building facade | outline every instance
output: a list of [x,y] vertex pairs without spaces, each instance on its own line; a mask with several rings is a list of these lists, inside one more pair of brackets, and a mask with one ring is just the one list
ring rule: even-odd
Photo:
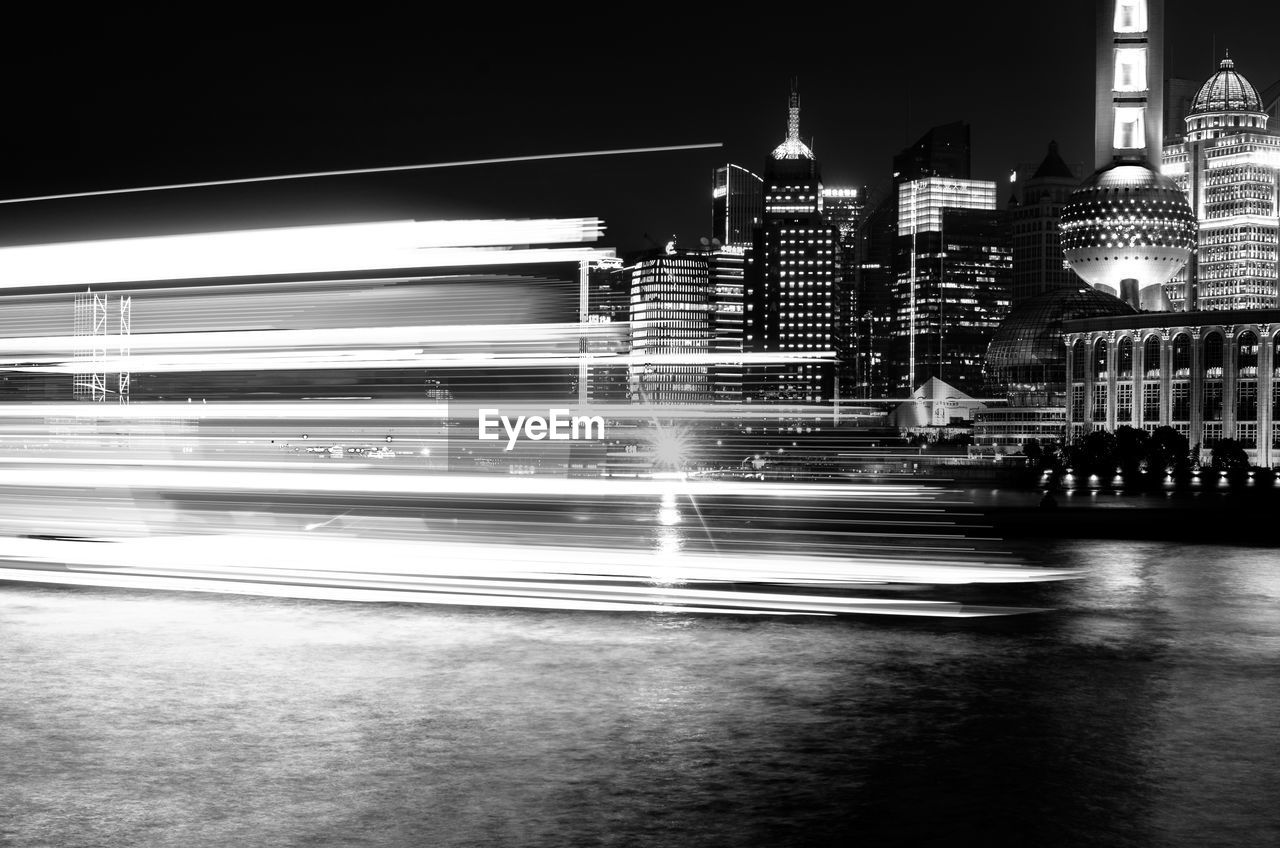
[[744,401],[819,404],[831,403],[838,394],[839,355],[845,351],[841,279],[838,270],[838,230],[824,221],[823,192],[819,166],[810,148],[799,137],[799,94],[791,92],[787,138],[771,153],[765,167],[763,224],[757,231],[753,268],[746,281],[745,349],[753,352],[798,355],[824,360],[760,365],[749,368]]
[[761,224],[763,207],[763,181],[760,176],[741,166],[731,163],[714,169],[712,180],[712,202],[713,216],[712,237],[724,246],[750,247],[753,242],[754,232]]
[[637,261],[631,269],[631,340],[632,362],[629,375],[629,393],[633,402],[648,404],[706,404],[712,402],[713,394],[709,357],[712,334],[712,294],[708,263],[704,255],[678,250],[673,245]]
[[1280,171],[1280,135],[1268,131],[1268,117],[1257,89],[1235,70],[1232,59],[1223,59],[1217,72],[1201,87],[1190,104],[1185,118],[1186,134],[1180,142],[1164,146],[1161,172],[1172,179],[1186,194],[1197,220],[1198,245],[1186,267],[1165,287],[1173,309],[1181,311],[1272,308],[1280,304],[1280,266],[1277,261],[1277,239],[1280,235],[1280,206],[1277,195],[1277,176]]
[[1255,465],[1271,466],[1280,456],[1280,309],[1152,313],[1064,321],[1069,392],[1067,423],[1069,437],[1079,437],[1093,430],[1114,430],[1122,424],[1151,431],[1160,426],[1171,426],[1206,452],[1222,439],[1231,438],[1243,444]]
[[912,390],[930,378],[938,378],[976,396],[982,392],[984,356],[993,334],[1009,310],[1009,282],[1012,262],[1005,213],[996,209],[996,187],[994,182],[931,177],[900,184],[898,193],[897,249],[893,341],[890,347],[890,375],[898,389]]
[[631,270],[618,257],[586,260],[582,267],[585,276],[586,294],[583,300],[588,331],[581,342],[583,351],[588,354],[581,362],[581,370],[579,400],[593,403],[627,403],[630,396],[628,366],[607,361],[630,353]]
[[1080,280],[1064,261],[1059,228],[1061,210],[1080,183],[1083,175],[1074,170],[1062,159],[1056,142],[1051,142],[1047,154],[1027,179],[1018,179],[1015,185],[1015,202],[1009,206],[1010,230],[1010,245],[1012,254],[1011,301],[1013,307],[1028,299],[1054,289],[1076,287]]

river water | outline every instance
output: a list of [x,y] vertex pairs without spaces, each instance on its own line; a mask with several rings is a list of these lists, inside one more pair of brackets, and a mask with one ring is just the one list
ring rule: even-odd
[[0,584],[0,844],[7,846],[819,846],[823,845],[1224,846],[1280,845],[1280,733],[1280,551],[1128,541],[1040,540],[1018,544],[1029,562],[1083,568],[1082,579],[1020,588],[1021,598],[1049,611],[1000,619],[816,618],[478,609]]

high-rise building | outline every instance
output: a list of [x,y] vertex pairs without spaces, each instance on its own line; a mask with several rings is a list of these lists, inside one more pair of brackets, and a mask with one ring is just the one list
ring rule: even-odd
[[707,257],[703,254],[677,249],[673,243],[636,261],[631,270],[631,347],[630,394],[633,402],[649,404],[705,404],[713,401],[709,355],[712,336],[712,293]]
[[896,280],[894,271],[895,239],[897,228],[897,193],[893,191],[885,194],[862,219],[855,234],[850,277],[854,311],[849,332],[854,370],[852,396],[860,398],[882,398],[890,396],[893,385],[888,375],[888,350],[894,324],[893,294]]
[[1280,234],[1280,206],[1277,202],[1277,178],[1280,173],[1280,135],[1268,130],[1268,118],[1257,89],[1235,69],[1232,59],[1224,57],[1217,72],[1198,89],[1185,114],[1185,135],[1181,141],[1164,146],[1161,170],[1185,192],[1195,214],[1198,230],[1197,246],[1185,268],[1165,288],[1174,311],[1273,308],[1278,305],[1277,239]]
[[968,180],[971,176],[971,131],[968,122],[958,121],[931,128],[912,145],[899,153],[893,159],[894,185],[932,176],[942,176]]
[[1056,142],[1050,142],[1047,154],[1029,177],[1015,181],[1015,201],[1009,208],[1012,267],[1011,299],[1013,307],[1027,299],[1057,288],[1077,288],[1080,278],[1064,263],[1059,230],[1060,213],[1072,193],[1079,185],[1082,176],[1062,159]]
[[971,175],[971,134],[969,123],[958,121],[930,128],[914,143],[894,156],[890,186],[877,192],[879,199],[873,203],[864,196],[865,212],[854,237],[851,261],[847,261],[853,308],[850,342],[853,352],[853,393],[856,397],[881,398],[901,394],[899,380],[890,367],[890,349],[898,331],[895,294],[900,274],[908,272],[894,264],[907,256],[898,252],[899,185],[930,177],[969,179]]
[[823,186],[823,218],[837,233],[836,269],[839,281],[841,299],[839,305],[842,311],[837,322],[844,330],[845,349],[840,352],[840,364],[837,370],[840,397],[855,397],[859,394],[854,333],[855,317],[859,311],[856,286],[857,232],[864,213],[865,188]]
[[848,241],[855,232],[864,212],[864,192],[857,188],[824,186],[822,192],[824,220],[837,229],[841,243]]
[[744,341],[744,294],[746,263],[746,248],[734,245],[722,246],[708,249],[706,256],[711,291],[710,312],[710,350],[716,356],[711,368],[712,393],[714,402],[734,404],[743,402],[743,366],[741,358]]
[[752,273],[748,276],[745,295],[747,310],[745,348],[750,351],[802,355],[816,359],[825,356],[827,361],[808,361],[757,366],[747,369],[750,379],[744,389],[744,401],[810,404],[831,403],[838,393],[836,353],[844,348],[841,283],[837,263],[838,231],[823,220],[823,190],[819,167],[809,146],[799,137],[799,95],[794,89],[790,99],[787,137],[771,154],[765,165],[763,221],[757,235]]
[[996,209],[996,184],[990,181],[929,177],[899,184],[898,195],[895,320],[890,354],[890,376],[898,389],[912,390],[933,376],[973,396],[981,393],[983,359],[994,331],[1008,311],[1011,258],[1005,213]]
[[763,206],[762,178],[749,170],[731,163],[714,169],[712,183],[712,202],[713,216],[712,237],[722,245],[749,247],[752,243],[755,229],[760,226]]
[[[611,257],[584,261],[587,289],[585,301],[587,331],[582,346],[588,357],[585,361],[584,399],[591,403],[626,403],[629,398],[627,365],[608,362],[609,357],[626,355],[630,349],[630,332],[627,328],[630,317],[630,271],[619,258]],[[593,361],[592,355],[601,357],[602,362]]]

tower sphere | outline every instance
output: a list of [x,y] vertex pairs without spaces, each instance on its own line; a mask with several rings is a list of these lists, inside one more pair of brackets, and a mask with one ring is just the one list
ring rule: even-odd
[[1116,162],[1095,172],[1072,193],[1060,216],[1061,240],[1066,260],[1077,275],[1094,287],[1132,302],[1139,293],[1167,282],[1188,260],[1196,239],[1197,221],[1184,192],[1171,180],[1142,163]]

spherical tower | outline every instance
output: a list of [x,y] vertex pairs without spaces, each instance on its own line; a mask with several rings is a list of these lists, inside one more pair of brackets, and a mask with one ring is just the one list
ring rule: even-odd
[[1171,308],[1163,286],[1190,258],[1198,226],[1186,196],[1173,181],[1151,167],[1162,151],[1163,99],[1163,32],[1164,0],[1097,0],[1096,9],[1098,30],[1095,90],[1095,171],[1069,198],[1060,215],[1061,240],[1066,262],[1083,281],[1140,309],[1163,312]]
[[1184,192],[1170,179],[1153,170],[1146,162],[1118,159],[1090,176],[1071,196],[1060,217],[1061,241],[1066,261],[1079,277],[1099,290],[1117,296],[1135,308],[1151,311],[1166,311],[1169,303],[1162,287],[1188,260],[1196,241],[1197,221]]

